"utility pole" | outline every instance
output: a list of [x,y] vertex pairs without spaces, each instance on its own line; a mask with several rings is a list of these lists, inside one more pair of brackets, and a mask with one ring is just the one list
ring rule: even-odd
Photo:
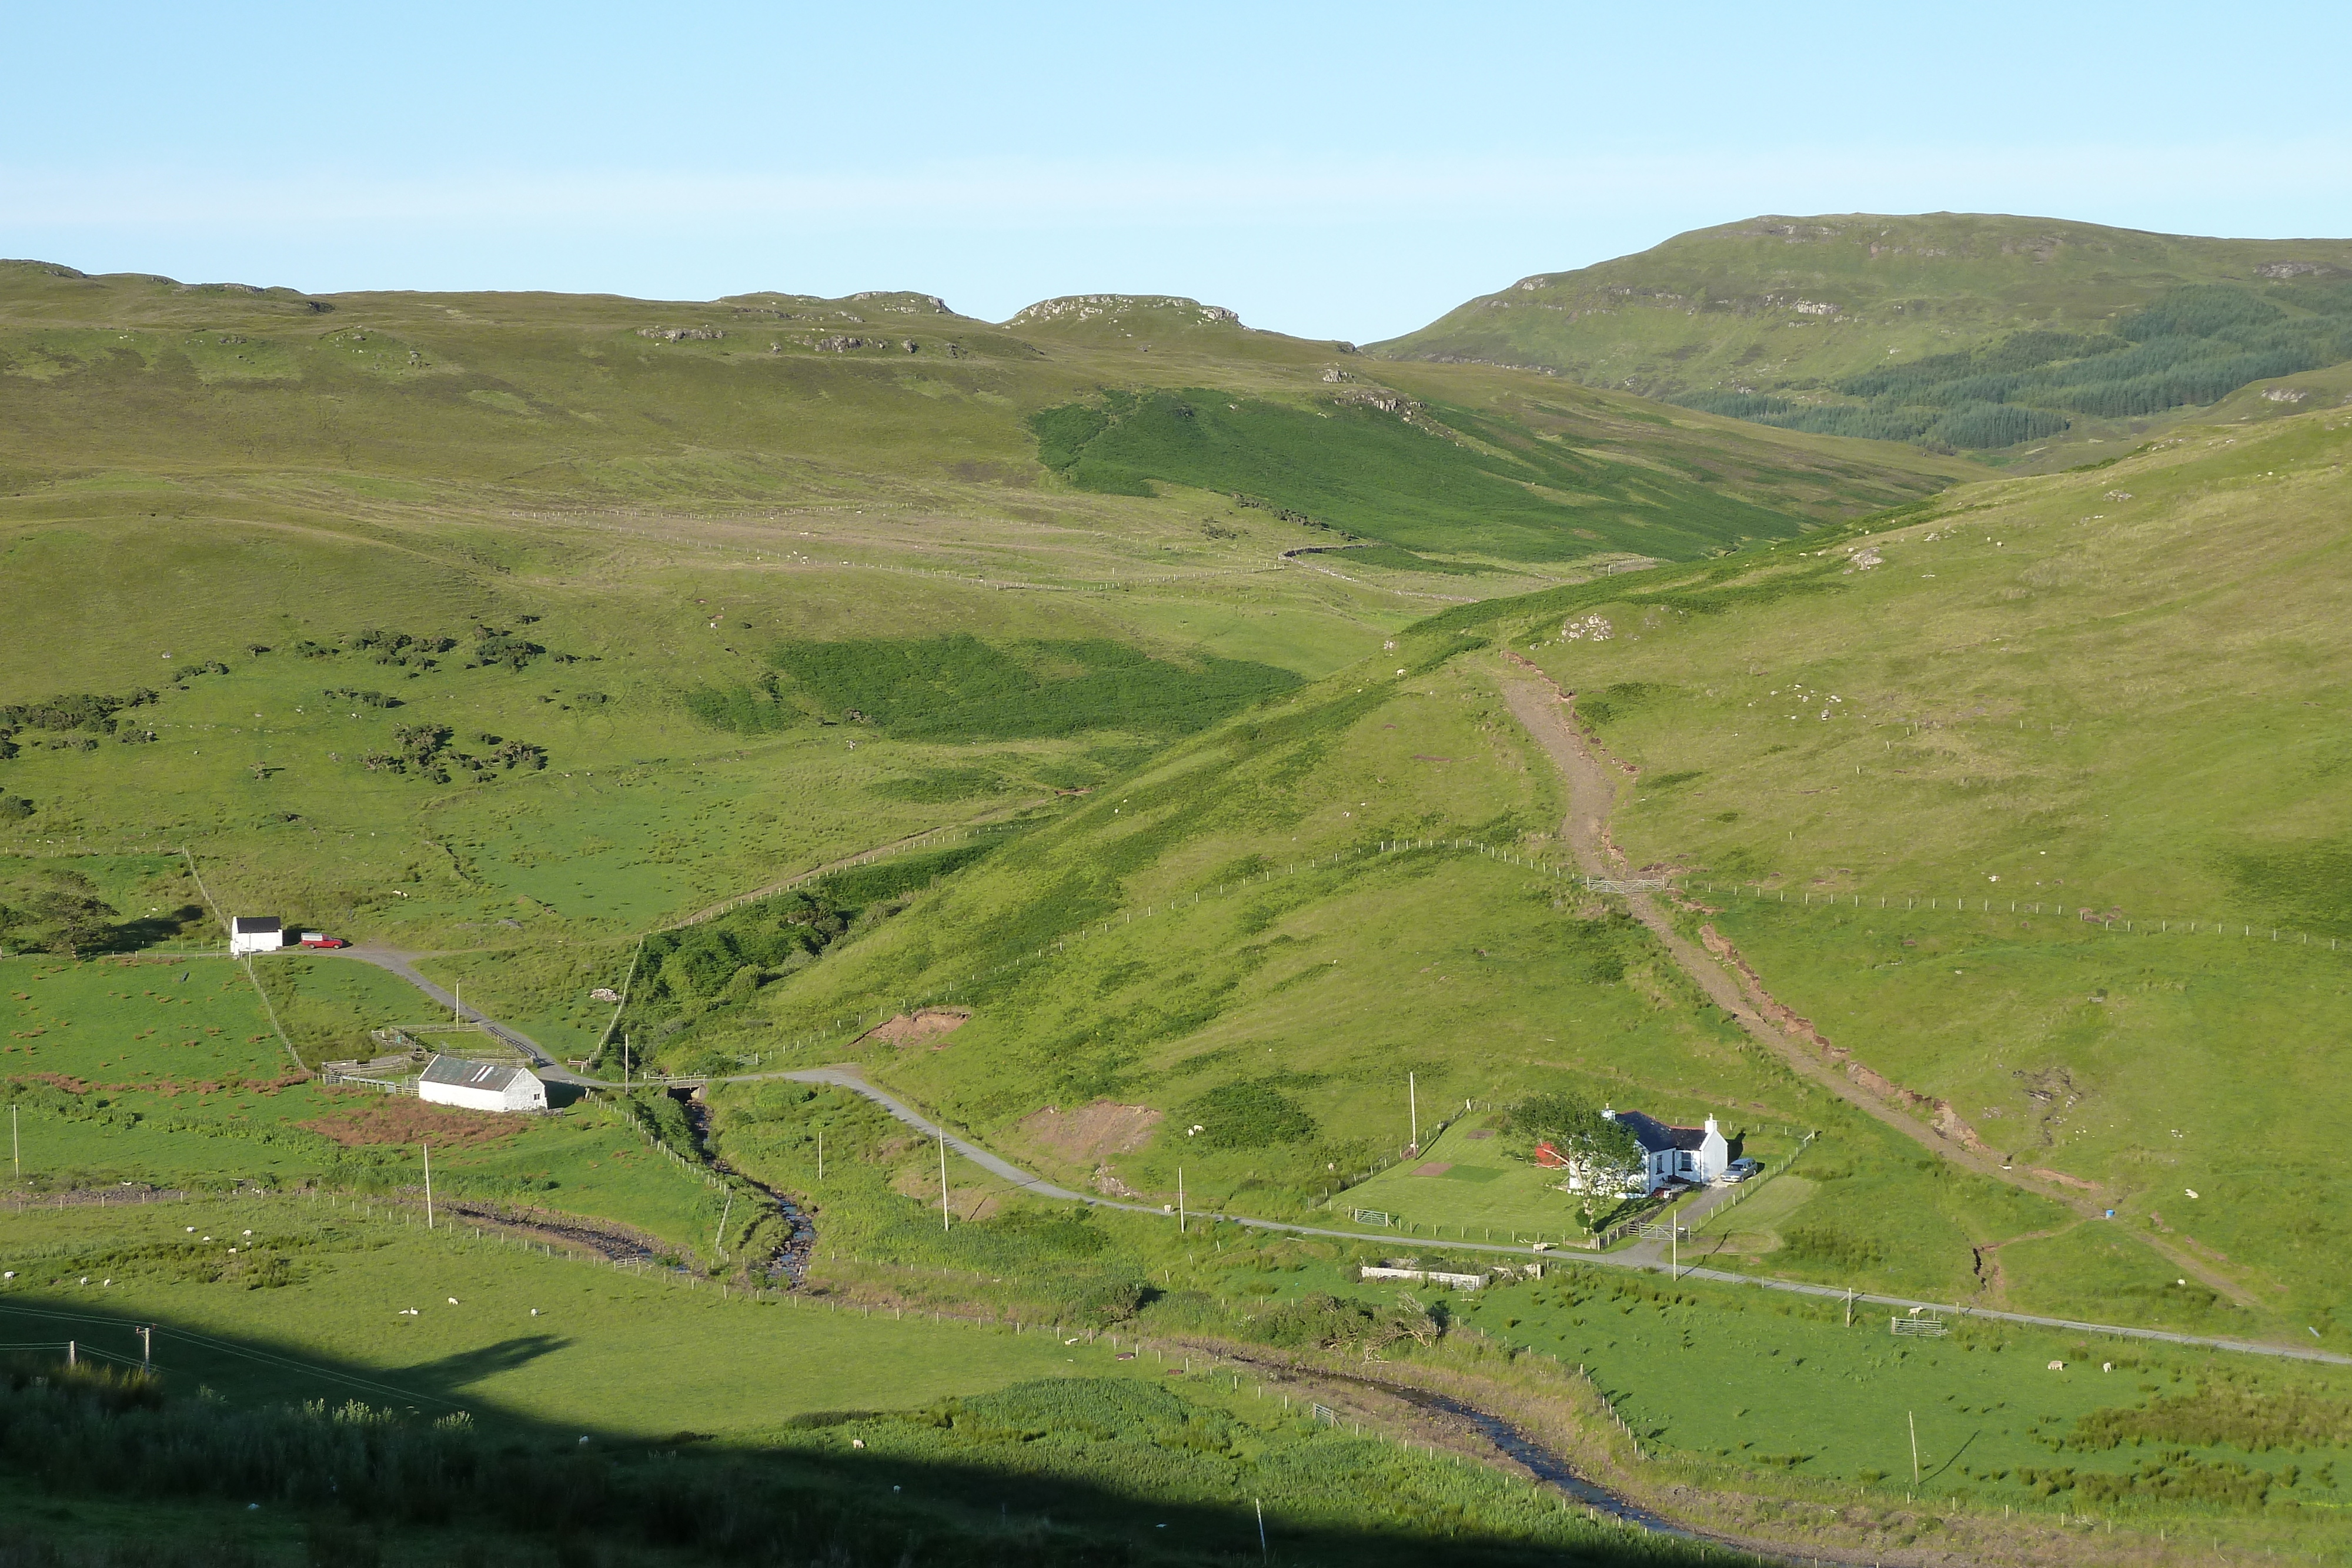
[[21,1181],[21,1150],[18,1128],[19,1107],[11,1105],[12,1161],[16,1179]]
[[1853,1321],[1853,1306],[1854,1292],[1850,1286],[1846,1293],[1844,1320],[1846,1327],[1851,1327]]
[[429,1143],[421,1145],[424,1152],[424,1167],[428,1230],[434,1228],[433,1203],[430,1173]]
[[1418,1133],[1417,1112],[1417,1092],[1416,1074],[1409,1071],[1408,1077],[1409,1099],[1409,1115],[1411,1123],[1412,1151],[1416,1156],[1421,1152]]
[[821,1184],[824,1175],[824,1159],[823,1129],[819,1128],[816,1136],[816,1170],[817,1179]]
[[1913,1472],[1915,1486],[1920,1482],[1920,1469],[1916,1441],[1916,1415],[1906,1410],[1906,1418],[1909,1427]]
[[1678,1281],[1678,1246],[1680,1224],[1672,1224],[1670,1228],[1670,1281]]
[[721,1244],[728,1219],[731,1213],[732,1187],[728,1189],[726,1201],[722,1207],[722,1216],[714,1237],[714,1253],[719,1260],[723,1260],[724,1253]]
[[630,1037],[625,1030],[624,1053],[624,1088],[625,1092],[629,1087],[630,1071]]
[[942,1194],[942,1224],[943,1233],[950,1228],[950,1209],[947,1157],[943,1130],[940,1135],[940,1155]]
[[1178,1166],[1177,1174],[1178,1194],[1179,1197],[1178,1209],[1180,1223],[1180,1235],[1186,1230],[1186,1207],[1181,1167]]
[[152,1372],[152,1325],[140,1325],[137,1330],[142,1343],[142,1373]]

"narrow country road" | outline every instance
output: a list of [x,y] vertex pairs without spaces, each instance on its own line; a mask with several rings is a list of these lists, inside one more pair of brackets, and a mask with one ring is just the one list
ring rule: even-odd
[[[840,1087],[867,1099],[928,1138],[938,1139],[976,1165],[1038,1197],[1147,1215],[1166,1215],[1165,1208],[1071,1191],[1031,1175],[969,1140],[949,1132],[864,1080],[852,1067],[832,1067],[712,1079],[706,1082],[734,1082],[781,1079]],[[1930,1310],[1963,1318],[2000,1322],[2331,1364],[2352,1365],[2352,1356],[2294,1345],[2260,1343],[1854,1292],[1851,1301],[1898,1310]],[[1697,1267],[1673,1268],[1667,1260],[1639,1248],[1618,1253],[1538,1251],[1526,1245],[1435,1240],[1430,1244],[1448,1250],[1539,1260],[1547,1263],[1671,1273],[1673,1277],[1747,1285],[1822,1299],[1849,1300],[1843,1289]],[[1212,1210],[1195,1210],[1191,1219],[1228,1223],[1262,1231],[1358,1241],[1379,1241],[1381,1237],[1365,1232],[1272,1220]]]
[[[939,1140],[980,1168],[1036,1197],[1154,1216],[1167,1213],[1160,1207],[1073,1191],[1033,1175],[967,1138],[950,1132],[865,1080],[851,1064],[811,1069],[654,1081],[664,1087],[689,1087],[709,1082],[749,1082],[782,1080],[837,1087],[864,1097],[927,1138]],[[2352,1357],[2318,1350],[1947,1304],[1856,1292],[1851,1301],[1906,1311],[1916,1307],[1966,1317],[2325,1364],[2352,1365]],[[1526,1245],[1454,1241],[1436,1243],[1449,1250],[1648,1272],[1747,1285],[1824,1299],[1847,1300],[1849,1293],[1839,1289],[1698,1267],[1679,1268],[1641,1248],[1620,1253],[1538,1251]],[[1191,1217],[1267,1232],[1374,1242],[1381,1238],[1363,1232],[1202,1209]],[[407,960],[418,956],[389,949],[355,947],[342,951],[400,976],[442,1004],[455,1007],[457,1000],[417,973]],[[551,1062],[545,1051],[527,1038],[467,1007],[464,1015],[544,1064]],[[618,1087],[609,1082],[587,1079],[558,1068],[541,1068],[542,1078],[604,1090]]]
[[[1685,937],[1648,892],[1622,892],[1632,915],[1650,931],[1678,967],[1747,1032],[1805,1078],[1946,1161],[2054,1202],[2084,1218],[2098,1218],[2104,1207],[2084,1196],[2003,1166],[1998,1159],[1958,1144],[1853,1082],[1770,1022],[1751,1002],[1735,974]],[[1511,668],[1501,677],[1505,705],[1555,765],[1568,789],[1570,803],[1560,831],[1580,870],[1595,878],[1622,879],[1627,870],[1610,862],[1616,851],[1607,831],[1622,771],[1596,755],[1572,720],[1572,694],[1564,693],[1534,664],[1510,653]],[[2164,1239],[2132,1229],[2127,1232],[2183,1270],[2245,1308],[2261,1305],[2242,1285]]]
[[425,977],[414,967],[414,960],[429,955],[369,944],[334,950],[335,956],[369,963],[403,979],[462,1020],[475,1023],[492,1038],[526,1055],[541,1079],[584,1087],[604,1087],[604,1081],[583,1076],[562,1065],[551,1054],[530,1037],[460,1002],[459,998]]

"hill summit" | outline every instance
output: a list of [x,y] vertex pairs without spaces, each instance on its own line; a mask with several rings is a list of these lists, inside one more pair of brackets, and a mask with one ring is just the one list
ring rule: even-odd
[[1681,235],[1650,250],[1573,271],[1532,275],[1370,351],[1390,357],[1518,365],[1722,413],[1797,428],[1956,448],[1995,449],[2062,434],[2125,434],[2171,410],[2208,404],[2252,382],[2352,360],[2352,239],[2237,240],[2170,235],[2036,217],[1956,214],[1857,215],[1762,216]]

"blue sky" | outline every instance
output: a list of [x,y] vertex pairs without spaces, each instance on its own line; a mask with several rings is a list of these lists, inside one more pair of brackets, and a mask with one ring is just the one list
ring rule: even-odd
[[309,288],[547,288],[693,299],[764,287],[834,295],[868,287],[917,287],[991,319],[1056,293],[1181,293],[1235,308],[1255,326],[1367,341],[1414,328],[1472,295],[1758,213],[2006,210],[2184,233],[2276,236],[2352,233],[2352,130],[2341,110],[2352,7],[2284,2],[2252,12],[2166,4],[1779,5],[47,5],[9,0],[0,122],[0,252],[83,267]]

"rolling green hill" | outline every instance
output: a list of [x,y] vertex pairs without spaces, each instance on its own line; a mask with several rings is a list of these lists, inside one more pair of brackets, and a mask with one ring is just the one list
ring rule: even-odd
[[[1383,357],[1259,331],[1190,299],[1072,296],[992,326],[917,294],[656,302],[541,295],[306,297],[5,263],[0,291],[0,1086],[17,1123],[0,1309],[102,1354],[162,1323],[163,1390],[25,1371],[0,1388],[20,1448],[66,1421],[112,1454],[48,1520],[75,1541],[131,1518],[140,1431],[170,1429],[187,1454],[263,1431],[324,1502],[311,1524],[191,1476],[137,1502],[178,1531],[243,1521],[257,1561],[464,1561],[504,1491],[345,1520],[331,1499],[418,1455],[476,1475],[543,1449],[579,1485],[733,1500],[743,1556],[772,1554],[799,1486],[853,1499],[878,1533],[791,1549],[887,1562],[919,1531],[944,1560],[1205,1562],[1270,1550],[1300,1561],[1677,1560],[1704,1549],[1619,1531],[1487,1469],[1494,1451],[1379,1386],[1390,1379],[1477,1402],[1671,1518],[1796,1559],[2164,1562],[2187,1530],[2238,1556],[2340,1553],[2345,1372],[1991,1320],[1902,1340],[1887,1309],[1521,1252],[1476,1294],[1362,1275],[1368,1264],[1484,1270],[1484,1243],[1576,1243],[1641,1206],[1571,1196],[1526,1160],[1507,1108],[1535,1092],[1725,1126],[1775,1173],[1651,1250],[1789,1282],[2352,1353],[2336,1138],[2352,935],[2341,788],[2348,382],[2333,364],[2251,380],[2105,464],[2026,476],[1891,442],[1772,425],[1499,365]],[[2078,265],[2075,242],[1953,257],[1949,279],[1801,319],[1823,354],[1904,303],[1900,386],[1738,393],[1941,411],[2029,408],[2318,340],[2336,279],[2193,275],[2171,241]],[[611,1084],[546,1119],[480,1117],[314,1076],[395,1026],[447,1045],[407,982],[346,955],[207,957],[224,909],[374,941]],[[673,1096],[641,1080],[843,1064],[1055,1183],[1137,1206],[1094,1213],[1021,1189],[841,1089],[761,1078]],[[716,1539],[651,1516],[593,1552],[560,1525],[553,1561],[701,1562]],[[1998,278],[2036,266],[2069,279],[2060,318],[1994,316]],[[816,1226],[804,1281],[779,1288],[777,1192]],[[328,1469],[300,1456],[328,1422],[382,1431]],[[399,1410],[286,1412],[360,1380]],[[403,1413],[415,1396],[477,1412],[487,1436]],[[1295,1236],[1202,1218],[1215,1209],[1322,1228]],[[1868,355],[1806,376],[1891,375]]]
[[[1785,1125],[1835,1128],[1819,1193],[1750,1260],[1805,1273],[1807,1251],[1901,1289],[2182,1323],[2271,1324],[2344,1338],[2338,1180],[2325,1164],[2279,1170],[2266,1146],[2321,1140],[2348,1113],[2329,1041],[2352,993],[2352,919],[2338,885],[2347,821],[2333,779],[2343,698],[2341,500],[2352,421],[2328,412],[2182,434],[2097,472],[1978,485],[1809,542],[1451,610],[1399,635],[1396,646],[1189,742],[926,894],[893,923],[754,998],[677,1019],[668,1050],[684,1065],[863,1058],[872,1071],[1061,1176],[1172,1195],[1180,1163],[1197,1202],[1307,1213],[1405,1141],[1404,1073],[1430,1106],[1496,1105],[1538,1087],[1748,1124],[1768,1154]],[[1879,1076],[1890,1104],[2056,1193],[2094,1195],[2116,1211],[2116,1253],[2078,1218],[1970,1175],[1921,1170],[1866,1123],[1745,1044],[1639,928],[1542,868],[1561,859],[1559,782],[1500,702],[1497,643],[1551,673],[1629,774],[1611,831],[1632,867],[1680,879],[1690,933],[1738,950],[1806,1025],[1800,1044]],[[971,1019],[942,1042],[833,1029],[881,998],[971,1009]],[[1286,1133],[1234,1145],[1168,1129],[1208,1123],[1215,1094],[1273,1094]],[[1059,1120],[1087,1105],[1135,1107],[1131,1145],[1070,1145]],[[2133,1230],[2211,1263],[2210,1289],[2127,1239]],[[1870,1239],[1893,1213],[1906,1216],[1902,1248]]]
[[1370,349],[1382,357],[1521,365],[1781,427],[1924,444],[1938,450],[2001,449],[2139,434],[2179,412],[2210,404],[2246,384],[2352,361],[2352,241],[2240,241],[2167,235],[2038,218],[1938,214],[1761,217],[1678,235],[1652,250],[1567,273],[1536,275],[1465,305],[1424,329]]
[[[1627,556],[1679,557],[1802,529],[1932,490],[1972,471],[1471,368],[1409,367],[1391,387],[1334,346],[1260,332],[1191,301],[1049,300],[997,328],[907,293],[823,300],[768,292],[694,304],[546,295],[314,297],[7,263],[0,285],[0,704],[82,703],[12,716],[0,791],[37,810],[0,821],[0,848],[192,846],[214,868],[214,894],[362,935],[513,928],[622,935],[838,855],[1099,783],[1163,740],[1359,655],[1429,606],[1576,579]],[[1129,460],[1136,476],[1108,491],[1065,474],[1038,432],[1118,397],[1163,403],[1167,386],[1214,409],[1223,438],[1213,462]],[[1394,484],[1346,487],[1300,456],[1345,428]],[[1358,564],[1283,558],[1353,536],[1412,542]]]

